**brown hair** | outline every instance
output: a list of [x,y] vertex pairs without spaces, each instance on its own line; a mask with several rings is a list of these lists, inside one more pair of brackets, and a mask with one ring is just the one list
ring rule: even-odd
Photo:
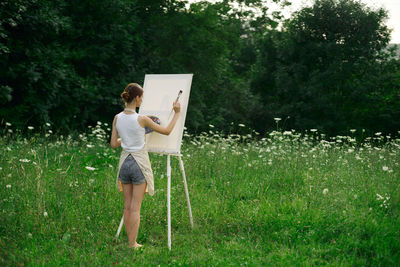
[[121,98],[125,101],[123,102],[129,103],[133,101],[136,97],[136,96],[140,96],[139,97],[143,95],[143,90],[138,83],[131,83],[127,85],[124,90],[121,94]]

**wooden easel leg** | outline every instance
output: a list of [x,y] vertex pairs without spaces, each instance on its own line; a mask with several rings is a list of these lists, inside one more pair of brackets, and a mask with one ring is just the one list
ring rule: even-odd
[[168,155],[167,158],[167,180],[168,178],[167,185],[167,211],[168,229],[168,247],[170,251],[171,249],[171,208],[170,204],[171,192],[171,170],[170,159],[170,155]]
[[185,192],[188,206],[188,210],[190,219],[191,226],[193,227],[193,220],[191,206],[190,201],[188,188],[187,184],[186,177],[184,169],[183,161],[181,156],[179,156],[179,158],[180,168],[182,173],[184,185]]
[[123,222],[124,216],[122,216],[120,224],[115,237],[118,238],[122,228],[123,224]]

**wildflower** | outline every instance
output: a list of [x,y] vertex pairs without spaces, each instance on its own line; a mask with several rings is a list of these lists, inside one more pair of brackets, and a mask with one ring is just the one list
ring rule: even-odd
[[210,124],[209,125],[210,128],[214,128],[214,125]]
[[310,129],[311,132],[317,132],[317,129]]
[[44,217],[48,217],[48,213],[45,211],[43,214]]
[[6,126],[10,127],[12,124],[8,122],[6,122]]
[[88,166],[84,167],[88,170],[92,171],[96,170],[96,168]]
[[351,129],[350,132],[352,133],[356,132],[356,129]]
[[378,132],[374,134],[377,136],[379,136],[383,133],[380,132]]
[[377,198],[377,200],[383,199],[383,198],[380,194],[376,194]]
[[273,119],[277,122],[281,121],[281,118],[275,118]]
[[28,159],[19,159],[20,163],[21,162],[27,163],[31,161]]
[[52,130],[48,130],[48,133],[51,134],[54,132]]
[[325,195],[327,194],[329,190],[326,188],[325,188],[322,193]]
[[383,166],[382,169],[384,171],[388,171],[389,169],[387,166]]
[[11,184],[7,184],[9,185],[6,185],[6,188],[11,188]]
[[0,167],[0,170],[2,170],[2,167]]
[[239,127],[245,127],[245,125],[243,124],[238,124]]
[[93,145],[89,144],[85,145],[89,148],[95,147]]
[[27,127],[29,130],[33,130],[35,128],[33,126],[29,126]]
[[51,126],[50,123],[46,123],[46,126],[50,127]]
[[28,238],[32,238],[32,234],[30,233],[28,233]]
[[9,134],[10,133],[13,133],[12,129],[8,129]]

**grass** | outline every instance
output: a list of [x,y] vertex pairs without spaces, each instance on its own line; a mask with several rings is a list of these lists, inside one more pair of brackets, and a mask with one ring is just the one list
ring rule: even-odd
[[195,226],[191,229],[184,189],[177,159],[172,156],[172,251],[167,248],[166,195],[166,155],[150,154],[155,180],[156,193],[152,198],[146,195],[143,203],[138,241],[144,244],[144,249],[135,251],[128,248],[125,231],[115,240],[115,234],[122,216],[123,198],[114,185],[120,150],[113,150],[107,145],[106,125],[98,124],[91,133],[78,136],[55,136],[47,132],[40,134],[12,134],[4,130],[0,142],[0,264],[7,266],[69,266],[158,265],[269,266],[307,266],[318,265],[341,266],[394,266],[400,264],[400,177],[399,172],[400,140],[378,134],[358,144],[351,135],[324,140],[316,131],[302,134],[275,131],[261,139],[246,134],[223,136],[212,131],[196,136],[185,135],[182,149]]

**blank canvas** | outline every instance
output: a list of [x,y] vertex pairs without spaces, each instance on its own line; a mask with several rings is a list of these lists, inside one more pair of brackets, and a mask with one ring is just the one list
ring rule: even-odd
[[181,111],[177,122],[172,132],[168,136],[153,132],[146,135],[146,145],[149,152],[153,152],[171,154],[180,154],[180,150],[189,98],[191,85],[193,74],[146,74],[143,89],[144,90],[143,101],[140,107],[139,112],[140,115],[150,115],[158,117],[160,120],[160,125],[166,127],[173,118],[174,112],[171,114],[173,103],[177,97],[180,90],[183,91],[179,99],[181,106]]

